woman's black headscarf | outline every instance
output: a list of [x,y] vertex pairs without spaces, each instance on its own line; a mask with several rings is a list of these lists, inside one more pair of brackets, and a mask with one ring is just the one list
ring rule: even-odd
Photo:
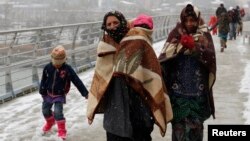
[[[104,17],[101,29],[107,32],[109,36],[110,36],[118,43],[120,42],[123,37],[127,34],[128,30],[129,30],[127,25],[127,21],[122,13],[118,11],[111,11],[107,13],[106,13]],[[114,30],[107,29],[106,24],[107,18],[110,16],[114,16],[120,21],[120,25]]]
[[186,18],[190,16],[194,18],[198,23],[198,24],[195,30],[197,30],[199,25],[200,17],[200,12],[198,8],[193,6],[194,5],[188,4],[182,11],[180,17],[182,26],[186,28],[185,26],[185,22]]

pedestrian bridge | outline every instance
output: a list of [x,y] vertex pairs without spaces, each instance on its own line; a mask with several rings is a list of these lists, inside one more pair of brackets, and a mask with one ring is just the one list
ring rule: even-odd
[[[1,31],[0,34],[0,104],[16,97],[21,96],[37,89],[39,85],[43,67],[50,61],[50,51],[57,45],[63,45],[67,51],[68,63],[72,65],[76,72],[81,72],[89,68],[94,66],[96,57],[96,47],[103,33],[100,28],[101,26],[101,22],[93,22],[89,23],[85,23],[48,27],[36,28],[19,30],[9,31]],[[159,16],[153,17],[154,23],[153,41],[155,42],[166,39],[167,35],[179,19],[179,15],[167,15],[163,16]],[[203,14],[203,18],[207,21],[211,14]],[[248,31],[247,34],[246,39],[250,39]]]
[[[207,137],[208,133],[207,129],[208,125],[217,124],[227,125],[235,124],[237,125],[250,123],[250,106],[249,91],[250,69],[250,58],[249,54],[250,52],[248,43],[243,44],[243,36],[238,36],[236,40],[232,40],[228,41],[228,46],[222,54],[220,51],[220,45],[218,36],[214,34],[213,39],[216,51],[217,67],[217,78],[213,89],[216,111],[216,117],[215,121],[211,116],[204,124],[204,141],[208,141]],[[57,134],[57,127],[52,128],[52,134],[48,136],[42,136],[40,133],[45,120],[41,116],[41,109],[42,99],[37,90],[27,95],[19,97],[0,105],[0,130],[0,135],[1,141],[21,141],[19,140],[28,141],[58,141]],[[88,100],[85,100],[73,85],[67,97],[67,103],[64,107],[64,114],[67,119],[67,124],[68,136],[67,140],[72,141],[106,141],[106,133],[103,127],[103,114],[97,114],[92,125],[88,125],[86,114]],[[161,137],[158,127],[155,125],[152,135],[152,141],[171,141],[171,124],[168,124],[167,133],[165,137]],[[79,76],[89,90],[94,72],[94,68],[91,68],[79,74]],[[157,56],[164,44],[165,40],[154,43],[153,46]],[[249,104],[246,104],[247,98],[249,102]],[[99,136],[95,136],[97,132]]]
[[[250,124],[250,119],[249,104],[250,98],[249,96],[250,92],[249,87],[250,77],[250,59],[249,40],[245,37],[249,37],[248,33],[249,22],[245,22],[244,33],[247,36],[237,36],[237,40],[232,40],[228,41],[228,46],[222,54],[220,51],[220,45],[218,36],[214,34],[213,39],[216,51],[217,69],[217,76],[213,91],[214,91],[214,96],[216,111],[216,119],[209,118],[204,124],[204,141],[208,141],[207,137],[208,133],[207,129],[208,125],[216,124],[219,125],[231,125]],[[41,116],[41,105],[42,99],[36,90],[30,94],[20,97],[0,105],[0,131],[0,138],[5,141],[21,140],[46,141],[58,140],[56,133],[57,131],[55,126],[52,130],[52,134],[48,136],[41,136],[39,133],[44,122],[44,120]],[[86,118],[87,101],[82,97],[74,86],[72,86],[67,101],[67,103],[64,108],[65,110],[64,114],[67,119],[67,124],[68,136],[67,140],[72,141],[104,141],[106,138],[106,133],[103,127],[103,114],[97,114],[92,125],[88,125]],[[3,68],[4,69],[3,73],[10,71],[13,85],[16,76],[20,77],[20,81],[25,78],[21,76],[28,73],[32,83],[32,66],[28,66],[26,72],[22,64],[27,65],[26,61],[30,62],[35,61],[35,64],[40,64],[39,58],[41,62],[43,58],[48,60],[43,62],[46,64],[50,57],[49,53],[34,59],[27,59],[21,60],[15,64],[14,63],[10,65],[9,69]],[[155,126],[151,135],[153,141],[166,141],[171,140],[171,124],[168,124],[167,133],[165,137],[161,137],[157,126]],[[94,69],[90,68],[79,75],[88,89],[91,84]],[[166,37],[162,37],[165,40],[153,43],[154,50],[158,55],[165,41]],[[78,56],[77,52],[72,52],[69,57],[76,54],[75,58],[76,62],[87,54],[85,54]],[[23,91],[20,94],[16,93],[15,96],[16,97],[32,91],[31,87],[30,90]],[[80,71],[82,63],[74,67]],[[13,93],[19,87],[15,87],[16,84],[12,86]],[[41,78],[39,73],[41,70],[36,67],[38,74],[38,78]],[[28,85],[27,80],[23,80],[24,84]],[[96,49],[96,43],[92,45]],[[88,45],[82,47],[87,49]],[[80,49],[76,50],[80,53]],[[99,136],[95,136],[97,132]],[[3,102],[9,99],[4,99]],[[248,98],[248,105],[246,102]],[[71,57],[69,60],[73,60]],[[94,65],[94,62],[90,65]],[[67,50],[71,51],[72,49]]]
[[[25,94],[35,90],[38,88],[43,68],[50,60],[50,53],[53,48],[59,44],[64,46],[67,51],[68,62],[78,73],[94,66],[96,57],[96,48],[102,34],[101,27],[102,22],[92,22],[90,23],[85,23],[48,27],[36,28],[19,30],[9,31],[1,31],[0,35],[0,102],[2,103],[6,101]],[[175,24],[179,17],[176,15],[168,15],[162,16],[153,17],[155,26],[154,31],[153,38],[155,42],[166,38],[169,31]]]

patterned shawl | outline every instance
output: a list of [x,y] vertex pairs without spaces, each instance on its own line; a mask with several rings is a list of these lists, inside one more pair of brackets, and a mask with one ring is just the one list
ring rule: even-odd
[[111,79],[113,67],[114,65],[114,59],[116,51],[119,45],[109,36],[105,34],[102,40],[98,45],[97,49],[97,53],[98,57],[97,57],[94,75],[89,93],[88,103],[87,110],[87,115],[88,119],[92,122],[96,113],[103,112],[103,109],[99,109],[97,108],[102,108],[102,106],[98,106],[101,102],[101,98],[102,98],[104,94]]
[[118,52],[116,62],[114,68],[114,75],[120,75],[124,76],[129,84],[136,92],[140,94],[151,109],[153,115],[155,120],[156,125],[160,128],[161,135],[164,136],[167,128],[167,124],[173,117],[172,109],[168,95],[167,95],[164,83],[162,79],[161,68],[156,55],[152,47],[151,38],[152,30],[148,30],[140,27],[136,27],[131,29],[126,36],[122,39],[121,44],[120,42],[121,47]]
[[185,30],[180,23],[177,23],[176,27],[171,31],[164,46],[158,59],[159,59],[160,63],[164,63],[164,62],[176,57],[179,53],[181,53],[193,55],[204,65],[209,72],[209,100],[211,111],[214,119],[215,117],[215,111],[213,95],[212,87],[213,87],[216,77],[216,59],[214,46],[212,38],[209,32],[204,31],[203,29],[199,27],[197,31],[193,36],[195,41],[195,47],[193,50],[185,49],[180,43],[180,38],[182,34],[185,34]]

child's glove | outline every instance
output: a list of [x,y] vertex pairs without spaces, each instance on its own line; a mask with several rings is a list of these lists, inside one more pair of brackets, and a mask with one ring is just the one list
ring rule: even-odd
[[193,37],[189,35],[182,35],[181,38],[180,42],[185,48],[189,49],[193,49],[195,44],[194,41]]

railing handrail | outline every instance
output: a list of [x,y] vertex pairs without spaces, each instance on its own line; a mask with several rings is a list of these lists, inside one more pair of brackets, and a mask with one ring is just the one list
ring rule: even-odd
[[[77,72],[80,72],[90,67],[93,67],[96,57],[96,48],[101,36],[103,32],[100,28],[102,20],[94,22],[81,23],[53,26],[32,28],[16,30],[0,31],[0,36],[2,40],[0,42],[0,53],[4,56],[0,58],[0,104],[7,100],[37,89],[40,83],[39,79],[41,76],[44,65],[50,61],[50,52],[53,47],[59,44],[64,45],[67,51],[68,61]],[[153,41],[156,42],[166,38],[171,29],[175,26],[176,22],[179,21],[179,15],[160,15],[160,16],[153,16],[155,29],[153,33]]]
[[0,31],[0,34],[6,34],[16,32],[24,32],[38,30],[44,30],[49,29],[62,28],[66,27],[79,26],[87,25],[92,24],[100,23],[102,21],[99,21],[95,22],[88,22],[84,23],[68,24],[64,25],[50,26],[43,27],[31,28],[20,29],[16,30],[12,30]]
[[[60,25],[52,26],[40,27],[32,28],[28,28],[13,30],[0,31],[0,34],[4,34],[16,32],[24,32],[38,30],[52,29],[57,28],[69,27],[74,26],[81,26],[91,24],[96,24],[101,22],[103,21],[96,21],[94,22],[90,22],[80,23],[70,24]],[[153,18],[159,17],[174,16],[180,16],[177,14],[164,14],[166,15],[153,16]],[[133,18],[129,18],[127,19],[131,19]]]

